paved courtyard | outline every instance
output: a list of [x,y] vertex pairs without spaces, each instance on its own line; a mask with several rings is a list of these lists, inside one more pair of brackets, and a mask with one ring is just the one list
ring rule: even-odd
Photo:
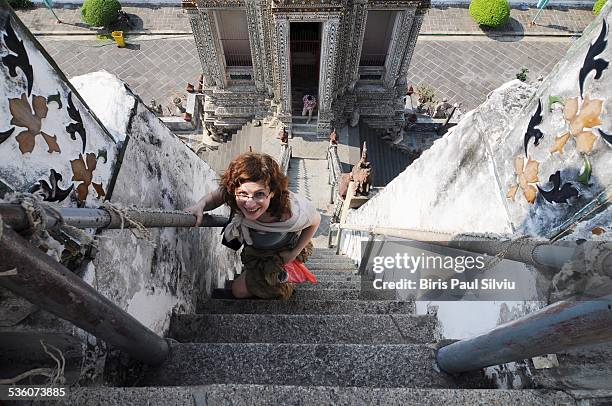
[[[516,73],[520,72],[522,68],[528,68],[528,80],[537,80],[538,76],[548,74],[565,53],[574,39],[565,37],[544,38],[526,37],[517,42],[509,38],[501,40],[484,37],[435,37],[420,36],[410,64],[408,75],[408,82],[416,85],[425,84],[434,89],[436,98],[440,100],[446,96],[451,103],[461,103],[461,110],[466,111],[474,108],[484,101],[490,92],[504,83],[515,78]],[[412,97],[416,104],[416,96]]]
[[[408,73],[408,80],[412,85],[425,84],[433,88],[438,99],[446,97],[452,102],[460,103],[464,111],[474,108],[481,103],[492,90],[511,79],[523,68],[527,68],[529,81],[549,73],[577,36],[593,18],[591,11],[576,9],[546,9],[535,26],[527,24],[535,13],[533,9],[513,9],[510,21],[504,26],[496,30],[484,31],[472,21],[465,8],[447,7],[430,9],[425,18]],[[119,49],[109,41],[94,40],[97,30],[80,23],[79,8],[73,5],[66,5],[54,10],[66,24],[55,24],[45,8],[18,12],[19,16],[33,32],[68,77],[104,69],[124,80],[147,104],[152,98],[168,107],[173,97],[185,95],[186,82],[195,83],[201,69],[188,20],[179,7],[144,6],[123,8],[130,14],[133,25],[127,37],[129,48]]]
[[[165,107],[172,106],[172,97],[184,97],[187,81],[196,84],[201,70],[193,38],[189,36],[158,36],[148,35],[129,40],[131,48],[118,48],[112,43],[105,41],[74,39],[70,37],[38,37],[41,43],[69,78],[75,76],[103,69],[114,74],[127,83],[134,92],[148,105],[152,98]],[[168,115],[167,109],[163,114]]]
[[[536,80],[539,75],[547,75],[571,44],[572,38],[560,37],[542,39],[527,37],[519,41],[505,41],[483,37],[435,37],[421,36],[418,41],[409,70],[408,79],[411,84],[426,84],[434,89],[437,98],[447,97],[452,103],[461,103],[462,110],[466,111],[479,105],[492,90],[511,79],[523,68],[529,69],[528,79]],[[123,80],[147,103],[153,98],[165,106],[170,106],[172,97],[185,95],[186,82],[194,83],[201,72],[193,39],[185,36],[169,37],[148,35],[131,41],[133,49],[120,49],[106,42],[74,39],[70,37],[38,37],[40,41],[68,77],[104,69],[116,75]]]

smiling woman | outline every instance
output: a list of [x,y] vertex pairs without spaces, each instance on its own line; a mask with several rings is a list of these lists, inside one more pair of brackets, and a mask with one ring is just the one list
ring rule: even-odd
[[289,298],[295,285],[283,282],[287,275],[283,267],[297,259],[303,263],[312,252],[312,245],[310,241],[320,222],[320,216],[310,201],[288,191],[288,180],[274,159],[267,154],[247,153],[239,156],[230,163],[221,180],[219,189],[201,198],[197,203],[185,210],[196,215],[198,227],[202,222],[203,212],[215,209],[225,203],[232,209],[232,219],[224,230],[224,245],[236,249],[245,244],[241,257],[244,266],[242,274],[232,283],[232,293],[240,299],[255,296],[262,298]]

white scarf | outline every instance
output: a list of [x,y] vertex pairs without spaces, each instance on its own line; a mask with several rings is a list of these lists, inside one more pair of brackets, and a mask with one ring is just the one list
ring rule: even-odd
[[282,233],[287,232],[297,232],[309,227],[312,223],[312,219],[316,216],[317,210],[310,201],[299,195],[289,192],[290,196],[290,206],[292,215],[288,220],[269,223],[259,221],[246,219],[240,211],[235,212],[232,219],[225,229],[224,236],[227,241],[237,239],[241,242],[246,242],[249,246],[253,243],[250,235],[249,228],[261,231]]

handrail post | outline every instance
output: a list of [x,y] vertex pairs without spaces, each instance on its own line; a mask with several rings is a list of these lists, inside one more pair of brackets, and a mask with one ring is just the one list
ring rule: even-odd
[[112,345],[125,351],[134,358],[149,364],[159,364],[169,355],[169,346],[167,341],[156,334],[98,292],[79,277],[32,245],[11,228],[4,225],[0,239],[0,271],[16,270],[16,275],[0,276],[0,286],[5,287],[43,309],[73,323],[77,326]]
[[369,232],[368,239],[364,252],[361,257],[360,266],[359,264],[358,275],[363,276],[367,268],[367,264],[371,255],[375,240],[376,235],[372,232]]

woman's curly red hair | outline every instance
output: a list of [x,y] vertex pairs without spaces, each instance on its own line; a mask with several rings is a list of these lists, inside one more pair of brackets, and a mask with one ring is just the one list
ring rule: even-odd
[[235,198],[235,190],[244,183],[249,182],[261,182],[267,186],[273,194],[267,211],[270,215],[279,219],[284,215],[291,215],[289,199],[288,180],[287,176],[283,174],[277,162],[270,156],[266,154],[254,153],[245,153],[235,158],[228,166],[221,178],[220,183],[223,194],[224,202],[228,204],[233,210],[239,211]]

